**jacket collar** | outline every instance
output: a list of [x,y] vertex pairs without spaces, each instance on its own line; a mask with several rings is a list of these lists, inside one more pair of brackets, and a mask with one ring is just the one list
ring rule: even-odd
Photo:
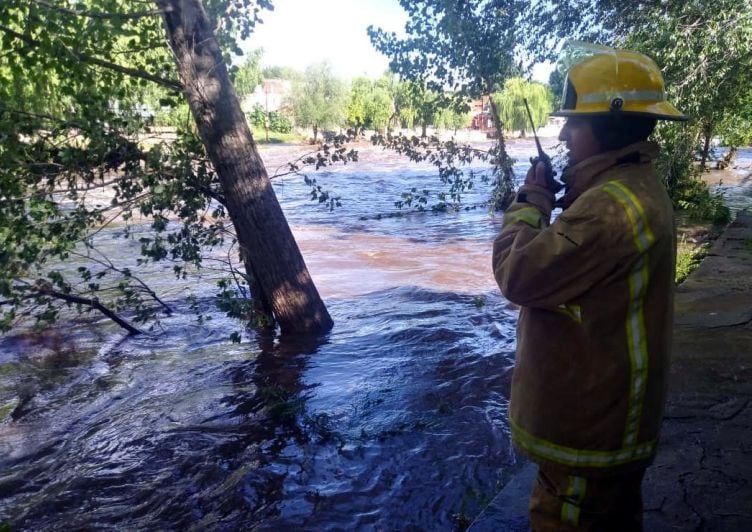
[[650,162],[656,158],[659,152],[659,146],[653,142],[639,142],[617,150],[606,152],[593,156],[565,169],[562,176],[566,191],[564,195],[559,202],[563,208],[567,208],[585,191],[598,183],[604,171],[615,166],[626,164],[642,164]]

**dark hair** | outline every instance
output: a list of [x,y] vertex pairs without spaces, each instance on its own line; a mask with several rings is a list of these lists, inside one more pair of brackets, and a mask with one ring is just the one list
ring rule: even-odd
[[600,143],[604,151],[610,151],[620,149],[634,143],[644,141],[648,138],[655,128],[657,120],[653,117],[647,116],[624,114],[616,114],[612,115],[594,116],[590,118],[593,134]]

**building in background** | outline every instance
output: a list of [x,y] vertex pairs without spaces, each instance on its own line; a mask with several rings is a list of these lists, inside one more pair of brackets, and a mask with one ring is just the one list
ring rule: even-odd
[[489,107],[489,103],[490,99],[487,97],[481,97],[480,99],[471,101],[471,106],[472,118],[470,126],[471,129],[483,132],[494,131],[494,126]]
[[286,99],[291,95],[292,89],[292,85],[289,80],[279,79],[267,79],[255,88],[253,93],[245,97],[241,103],[241,109],[246,113],[251,113],[254,107],[258,105],[266,112],[273,112],[278,111],[284,107]]

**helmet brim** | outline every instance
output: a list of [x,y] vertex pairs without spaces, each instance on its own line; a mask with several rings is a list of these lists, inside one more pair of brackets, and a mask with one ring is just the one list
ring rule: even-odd
[[667,101],[660,102],[642,104],[638,102],[628,103],[621,109],[617,111],[604,111],[602,105],[594,104],[579,104],[577,110],[571,109],[561,109],[552,113],[551,116],[560,117],[582,117],[618,115],[624,115],[648,117],[654,118],[658,120],[677,121],[686,121],[690,118],[683,114]]

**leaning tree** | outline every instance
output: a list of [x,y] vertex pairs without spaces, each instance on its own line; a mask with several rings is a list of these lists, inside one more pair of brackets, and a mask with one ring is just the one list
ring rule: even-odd
[[[0,297],[2,328],[7,329],[25,315],[44,322],[55,321],[63,304],[85,310],[95,308],[116,317],[116,311],[130,311],[136,321],[145,321],[160,310],[169,311],[169,305],[140,278],[140,270],[118,264],[97,249],[97,235],[106,225],[121,224],[121,235],[140,244],[139,264],[170,260],[177,277],[184,280],[188,269],[206,265],[207,253],[229,240],[241,259],[241,270],[227,257],[216,300],[230,315],[278,324],[284,332],[319,332],[328,330],[333,323],[318,294],[279,205],[235,95],[227,65],[234,53],[241,53],[236,43],[250,34],[263,9],[272,8],[269,0],[159,0],[151,4],[138,0],[83,0],[74,4],[50,0],[5,0],[0,7],[0,82],[0,178]],[[168,108],[188,104],[195,123],[180,132],[175,142],[145,141],[150,115],[143,105],[146,93],[160,93],[159,105]],[[136,218],[149,229],[135,233],[133,223]],[[75,270],[67,265],[72,259],[79,265]]]

